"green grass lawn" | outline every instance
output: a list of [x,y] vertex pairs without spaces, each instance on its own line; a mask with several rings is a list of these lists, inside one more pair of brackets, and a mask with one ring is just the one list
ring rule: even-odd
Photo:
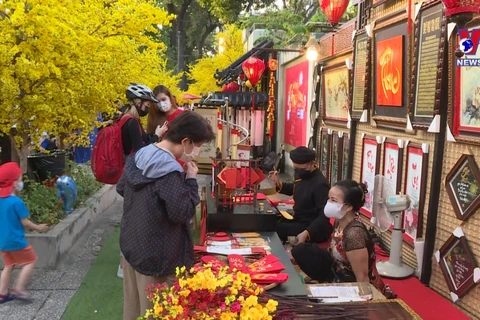
[[118,267],[120,250],[119,243],[119,229],[116,229],[105,242],[96,260],[85,277],[80,287],[69,303],[65,312],[62,318],[64,320],[88,320],[92,319],[113,320],[123,319],[123,281],[116,276]]
[[[69,303],[61,320],[88,320],[92,319],[113,320],[123,319],[123,281],[116,276],[118,266],[120,249],[119,244],[119,238],[120,232],[118,227],[105,242],[96,260],[86,275],[80,287]],[[194,242],[197,243],[199,238],[199,230],[193,230]],[[197,212],[197,221],[199,221],[199,209]]]

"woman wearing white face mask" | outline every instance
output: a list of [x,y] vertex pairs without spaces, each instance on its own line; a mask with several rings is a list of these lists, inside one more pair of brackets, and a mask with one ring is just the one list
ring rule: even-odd
[[[161,139],[168,129],[168,123],[170,123],[180,114],[185,111],[177,107],[176,101],[170,90],[166,86],[160,85],[154,88],[153,93],[158,101],[154,108],[150,108],[148,117],[147,126],[147,134],[153,134],[158,127],[162,128]],[[163,126],[165,122],[167,122],[167,126]]]
[[299,266],[309,277],[320,282],[372,282],[379,290],[384,291],[384,285],[375,268],[375,256],[374,243],[367,229],[358,216],[358,212],[365,202],[366,186],[351,180],[343,180],[335,184],[329,191],[329,199],[324,209],[324,213],[327,218],[335,219],[334,231],[329,249],[325,250],[312,243],[302,243],[292,249],[292,255]]
[[[146,309],[152,308],[144,292],[147,285],[165,282],[168,276],[174,276],[176,266],[192,267],[194,260],[194,251],[190,223],[196,212],[196,207],[200,201],[196,177],[198,169],[193,161],[198,155],[202,144],[213,140],[215,136],[211,127],[203,117],[193,112],[185,112],[172,121],[170,128],[162,141],[145,147],[127,160],[123,174],[116,187],[119,194],[124,197],[124,207],[121,225],[120,245],[124,258],[123,262],[124,296],[124,320],[136,319],[144,314]],[[185,162],[185,172],[177,161],[178,158]]]

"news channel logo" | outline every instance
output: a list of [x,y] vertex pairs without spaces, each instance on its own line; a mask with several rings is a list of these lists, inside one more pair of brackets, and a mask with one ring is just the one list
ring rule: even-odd
[[[471,37],[465,37],[465,33],[460,33],[461,38],[456,49],[455,54],[457,58],[456,63],[457,67],[475,67],[480,66],[480,58],[469,58],[468,55],[476,56],[477,51],[478,43],[474,43]],[[473,30],[472,33],[473,35],[476,30]]]

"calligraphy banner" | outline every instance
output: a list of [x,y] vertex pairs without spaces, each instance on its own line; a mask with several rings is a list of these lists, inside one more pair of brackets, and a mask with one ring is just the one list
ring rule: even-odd
[[414,145],[408,145],[406,152],[407,156],[406,166],[405,187],[404,193],[409,196],[411,203],[410,207],[404,211],[403,220],[403,226],[405,230],[404,237],[409,244],[413,245],[414,240],[422,236],[423,228],[423,215],[425,203],[426,179],[428,160],[427,153],[422,150],[422,146]]
[[365,32],[356,35],[354,53],[353,76],[353,85],[351,89],[351,98],[350,96],[352,118],[360,118],[364,109],[368,109],[367,105],[370,105],[368,97],[370,97],[369,93],[370,89],[371,75],[370,63],[371,49],[371,43],[370,39]]
[[405,127],[407,111],[407,105],[408,65],[406,57],[407,39],[407,27],[406,23],[401,23],[396,25],[383,28],[375,32],[374,59],[374,110],[373,117],[379,126],[398,127]]
[[361,182],[365,184],[367,188],[368,192],[365,197],[365,204],[360,211],[371,218],[372,212],[373,202],[374,186],[375,176],[379,173],[380,150],[381,145],[377,143],[376,138],[370,138],[365,136],[363,139],[362,162],[361,173]]
[[[215,138],[214,140],[208,143],[204,143],[201,148],[199,157],[198,158],[198,163],[206,163],[211,164],[213,159],[216,157],[216,146],[217,142]],[[217,124],[218,112],[216,108],[195,108],[195,112],[204,117],[211,126],[216,138],[218,128]]]
[[328,181],[329,179],[330,162],[331,156],[331,135],[325,127],[321,132],[321,150],[320,155],[319,168],[322,173],[326,178]]
[[429,2],[420,13],[415,24],[416,28],[416,32],[414,52],[416,52],[416,64],[414,65],[413,80],[415,87],[412,94],[413,114],[413,118],[414,124],[418,126],[423,123],[423,128],[427,128],[435,113],[439,109],[441,89],[441,80],[443,73],[442,63],[444,54],[444,47],[446,31],[446,19],[443,13],[443,4],[437,2],[433,6]]
[[401,186],[401,179],[403,168],[403,146],[401,149],[398,142],[393,142],[393,140],[387,140],[384,144],[384,153],[383,174],[386,180],[389,184],[393,193],[399,193]]
[[309,61],[306,60],[286,68],[285,73],[285,102],[284,139],[285,144],[287,144],[293,147],[306,146],[307,122],[307,104],[309,85]]

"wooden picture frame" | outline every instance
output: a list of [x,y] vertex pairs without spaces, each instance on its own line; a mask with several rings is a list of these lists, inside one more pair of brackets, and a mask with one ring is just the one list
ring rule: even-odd
[[343,133],[343,137],[342,160],[342,175],[340,180],[341,180],[347,179],[352,178],[348,176],[349,165],[350,143],[350,134],[348,133]]
[[446,190],[455,213],[459,220],[465,221],[476,212],[480,205],[480,171],[476,162],[472,155],[463,154],[456,163],[447,175],[445,183],[446,185]]
[[471,250],[461,227],[457,227],[449,238],[439,250],[435,253],[435,257],[440,266],[440,268],[450,291],[450,295],[453,302],[456,303],[459,299],[467,294],[480,280],[480,269],[474,255]]
[[[454,58],[453,61],[453,106],[452,129],[452,133],[457,141],[478,144],[480,143],[480,113],[478,110],[480,107],[480,68],[476,67],[468,68],[457,66],[458,60],[475,58],[480,60],[480,50],[478,50],[474,56],[465,56],[462,58]],[[453,44],[453,48],[457,47],[459,43],[459,36],[452,36],[451,41]],[[469,32],[480,27],[478,24],[468,28]]]
[[[408,70],[407,59],[408,45],[407,22],[400,22],[378,30],[374,32],[374,52],[373,71],[374,75],[373,88],[373,100],[374,104],[373,113],[373,118],[379,126],[404,130],[406,122],[406,117],[408,109],[407,89],[408,83]],[[392,63],[387,63],[386,55],[388,55]]]
[[320,143],[321,147],[320,146],[319,168],[320,170],[327,180],[329,180],[330,167],[331,151],[331,139],[332,135],[331,133],[331,129],[322,128],[321,135]]
[[423,236],[423,217],[425,205],[427,179],[428,175],[428,166],[429,144],[424,144],[420,145],[411,143],[406,148],[406,159],[405,174],[404,193],[410,197],[411,205],[403,214],[403,227],[406,231],[403,235],[407,243],[413,246],[414,240]]
[[350,73],[345,64],[342,64],[322,69],[322,93],[323,117],[326,121],[329,120],[335,122],[345,123],[348,121],[350,80]]
[[343,158],[343,132],[337,132],[333,131],[332,134],[332,142],[331,153],[332,155],[330,168],[330,183],[332,186],[338,181],[342,180],[342,176],[343,164],[342,166]]
[[374,8],[386,2],[388,0],[372,0],[372,8]]
[[372,214],[374,187],[375,176],[379,173],[380,168],[381,148],[381,137],[373,137],[364,135],[362,139],[362,151],[361,174],[360,181],[366,185],[368,192],[365,197],[365,204],[360,210],[360,212],[371,218]]
[[[199,156],[197,162],[203,164],[212,164],[212,159],[216,159],[217,137],[209,143],[204,143],[201,148]],[[218,130],[217,120],[218,116],[218,112],[217,108],[195,108],[193,111],[205,118],[209,124],[211,124],[215,137],[217,136]]]
[[427,130],[435,114],[438,114],[440,105],[442,78],[444,74],[443,66],[444,52],[444,47],[446,39],[446,18],[443,12],[443,3],[431,2],[424,5],[417,17],[415,25],[415,35],[413,65],[413,75],[411,84],[412,92],[410,95],[410,103],[409,112],[412,116],[412,124],[414,128],[423,129]]
[[355,36],[355,42],[353,56],[353,67],[351,73],[351,86],[350,95],[351,115],[352,119],[360,119],[364,111],[369,109],[370,104],[371,80],[371,41],[364,30],[357,32]]
[[392,190],[396,195],[401,190],[403,167],[403,162],[404,144],[402,140],[385,139],[387,140],[384,142],[383,155],[383,175],[387,181],[390,181]]
[[314,89],[314,99],[315,107],[317,112],[320,113],[321,89],[321,79],[322,79],[321,75],[322,71],[321,69],[322,65],[318,62],[314,67],[313,77]]

